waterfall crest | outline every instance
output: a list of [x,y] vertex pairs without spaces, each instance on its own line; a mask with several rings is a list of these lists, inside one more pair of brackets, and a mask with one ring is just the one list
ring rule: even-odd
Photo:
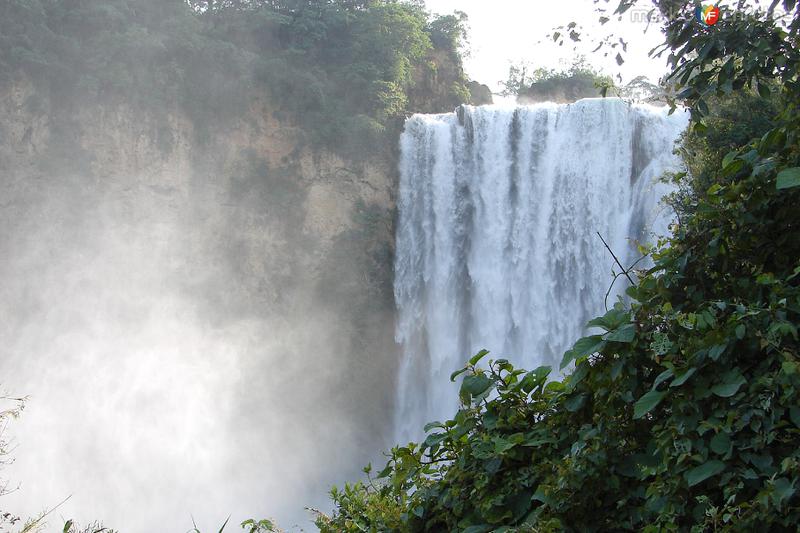
[[670,188],[655,179],[679,164],[672,147],[689,120],[683,111],[668,116],[666,109],[626,103],[617,99],[585,99],[569,105],[546,104],[512,107],[488,106],[461,106],[456,113],[413,116],[407,120],[401,139],[399,210],[394,290],[398,312],[396,340],[402,345],[396,427],[398,440],[419,439],[424,423],[453,416],[457,407],[457,385],[449,382],[449,374],[479,349],[490,349],[494,358],[504,357],[528,369],[544,364],[557,365],[564,351],[580,336],[587,320],[603,311],[605,291],[611,280],[613,261],[595,232],[600,232],[623,263],[629,264],[637,255],[632,242],[647,240],[652,233],[664,234],[669,217],[659,200]]

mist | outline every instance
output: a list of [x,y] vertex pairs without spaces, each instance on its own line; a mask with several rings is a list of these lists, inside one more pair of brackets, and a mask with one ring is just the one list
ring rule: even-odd
[[[333,268],[330,264],[351,221],[347,202],[337,203],[337,194],[357,195],[353,185],[328,186],[323,196],[303,176],[324,174],[327,165],[301,155],[289,163],[278,139],[263,136],[273,128],[219,130],[214,140],[200,150],[190,142],[191,125],[176,114],[169,115],[171,146],[164,151],[155,119],[123,104],[111,108],[83,102],[72,130],[65,134],[54,119],[34,120],[24,105],[34,90],[22,81],[3,103],[2,112],[7,119],[4,138],[0,251],[0,380],[6,390],[29,397],[24,414],[13,426],[16,462],[2,474],[20,488],[4,498],[3,507],[28,518],[70,497],[48,520],[53,525],[68,517],[84,523],[95,520],[126,531],[180,531],[192,528],[192,516],[202,530],[218,528],[230,513],[235,523],[246,518],[275,517],[284,527],[310,524],[305,505],[326,509],[326,492],[333,483],[357,478],[363,462],[385,446],[383,421],[392,405],[391,375],[394,358],[391,317],[375,310],[367,321],[369,333],[355,329],[366,292],[348,288],[361,279],[357,255]],[[323,197],[339,215],[314,207]],[[250,146],[270,146],[256,155]]]
[[[246,518],[273,518],[282,528],[313,528],[307,506],[330,511],[329,487],[363,478],[362,467],[370,461],[379,466],[396,435],[400,399],[428,394],[412,385],[398,395],[401,349],[395,341],[394,263],[401,131],[412,114],[452,113],[458,106],[491,103],[490,80],[470,80],[464,72],[468,23],[464,13],[433,15],[420,2],[379,0],[21,0],[0,4],[0,314],[0,391],[27,398],[24,414],[9,427],[15,462],[0,472],[17,490],[2,496],[0,508],[24,519],[49,511],[46,527],[61,529],[68,518],[84,525],[96,521],[121,532],[218,530],[230,514],[230,529]],[[449,341],[449,330],[419,334]]]

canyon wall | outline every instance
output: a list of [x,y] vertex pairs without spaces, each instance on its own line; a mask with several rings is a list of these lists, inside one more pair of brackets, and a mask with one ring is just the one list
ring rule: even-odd
[[121,103],[83,101],[64,109],[40,94],[26,77],[17,77],[0,94],[0,313],[0,377],[4,389],[31,396],[25,414],[15,427],[16,463],[4,474],[21,489],[4,499],[3,506],[29,516],[73,494],[61,512],[83,520],[100,519],[129,531],[143,531],[156,522],[170,531],[188,527],[191,517],[217,527],[229,512],[237,519],[259,512],[289,524],[305,517],[304,505],[325,506],[325,493],[334,480],[356,478],[362,461],[387,447],[396,367],[391,280],[395,170],[392,150],[355,162],[305,143],[300,132],[261,96],[254,96],[244,118],[203,128],[175,108],[158,113]]

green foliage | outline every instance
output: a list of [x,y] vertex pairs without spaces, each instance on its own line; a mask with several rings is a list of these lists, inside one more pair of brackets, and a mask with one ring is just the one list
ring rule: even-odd
[[419,81],[417,71],[430,61],[451,63],[460,76],[446,81],[447,104],[454,98],[461,100],[466,92],[459,50],[465,38],[463,14],[429,17],[420,4],[411,1],[369,0],[190,1],[76,0],[61,3],[41,0],[14,0],[0,4],[0,70],[9,82],[19,71],[25,72],[52,103],[53,111],[68,112],[72,104],[99,101],[123,102],[137,109],[170,110],[179,107],[191,117],[200,140],[208,140],[212,126],[242,117],[251,110],[256,95],[266,92],[275,111],[301,126],[309,141],[355,156],[386,145],[390,131],[413,105],[408,96]]
[[241,522],[241,527],[248,533],[259,533],[278,532],[279,530],[271,520],[263,519],[257,521],[253,519],[249,519]]
[[600,73],[590,66],[583,57],[574,62],[572,66],[564,70],[560,70],[541,68],[534,68],[526,64],[510,66],[508,79],[503,83],[503,95],[514,95],[519,98],[540,101],[548,100],[555,101],[573,101],[587,97],[597,97],[606,92],[613,84],[611,78]]
[[[359,482],[352,485],[346,484],[342,490],[335,488],[331,490],[330,495],[337,507],[337,516],[330,517],[318,511],[315,523],[321,533],[353,533],[367,531],[387,531],[398,530],[402,525],[401,512],[401,507],[396,500],[386,491],[381,490],[370,480],[368,485]],[[368,475],[371,467],[366,467],[365,471]]]
[[[10,454],[13,449],[13,443],[5,436],[5,432],[7,425],[10,421],[19,417],[24,408],[25,402],[25,398],[18,398],[10,397],[5,394],[0,394],[0,469],[12,462]],[[13,527],[20,521],[19,517],[7,511],[0,507],[0,531],[4,531],[8,528]],[[8,493],[13,489],[9,489],[9,484],[7,480],[0,478],[0,498]]]
[[703,118],[701,127],[695,126],[684,133],[681,145],[683,159],[691,176],[699,182],[694,187],[706,189],[712,184],[714,172],[720,165],[724,156],[732,150],[744,145],[754,138],[762,136],[773,127],[774,119],[778,113],[780,104],[776,94],[766,99],[751,91],[742,90],[723,97],[712,96],[708,98],[708,114]]
[[[364,531],[755,531],[795,531],[800,519],[800,242],[800,123],[796,115],[800,94],[797,65],[797,9],[787,31],[764,18],[723,19],[712,29],[699,28],[691,20],[671,21],[667,28],[677,88],[693,109],[692,133],[705,134],[714,119],[724,124],[736,103],[726,99],[726,87],[740,91],[749,85],[765,108],[780,111],[762,123],[767,111],[740,130],[703,136],[702,180],[680,175],[686,193],[677,197],[681,217],[672,234],[651,251],[653,263],[626,292],[630,298],[588,324],[604,331],[578,340],[561,363],[574,369],[565,379],[548,381],[549,367],[526,372],[501,359],[479,367],[487,352],[479,353],[451,377],[461,380],[461,408],[451,420],[427,424],[425,441],[394,448],[377,484],[352,486],[348,501],[360,502],[344,514],[341,493],[334,493],[335,513],[326,519],[344,531],[347,522]],[[397,523],[376,521],[372,498],[401,517]]]
[[438,49],[444,50],[455,53],[467,43],[467,14],[461,11],[457,11],[450,15],[445,15],[436,17],[431,20],[428,25],[428,32],[433,45]]
[[82,527],[73,520],[67,520],[62,529],[62,533],[117,533],[117,531],[103,526],[100,522],[95,522]]
[[[274,524],[271,520],[265,519],[258,520],[252,519],[248,519],[241,522],[240,527],[247,533],[283,533],[283,531]],[[218,531],[218,533],[223,533],[229,522],[230,518],[229,516],[221,526]],[[201,533],[200,529],[199,529],[193,519],[193,527],[190,531],[190,533]],[[65,527],[65,533],[67,533],[66,526]],[[108,530],[99,530],[103,532]]]

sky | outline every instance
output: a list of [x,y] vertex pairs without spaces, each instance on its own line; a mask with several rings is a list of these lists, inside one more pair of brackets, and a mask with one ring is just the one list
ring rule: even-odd
[[[560,0],[553,2],[538,0],[426,0],[427,7],[433,13],[448,14],[456,10],[464,11],[469,18],[470,53],[465,62],[465,69],[469,77],[487,85],[495,92],[501,91],[500,80],[506,80],[511,63],[527,62],[535,67],[558,68],[569,67],[577,54],[584,54],[590,64],[608,74],[622,76],[623,81],[629,81],[639,75],[644,75],[654,81],[666,73],[666,58],[654,59],[648,58],[648,52],[663,41],[658,25],[653,23],[648,29],[644,11],[634,8],[620,17],[611,17],[611,21],[601,26],[598,21],[597,5],[591,0]],[[614,58],[617,50],[603,58],[603,51],[592,53],[599,38],[613,32],[629,41],[624,65],[618,66]],[[576,52],[569,39],[560,47],[547,37],[555,27],[568,24],[572,20],[583,26],[584,34]]]

